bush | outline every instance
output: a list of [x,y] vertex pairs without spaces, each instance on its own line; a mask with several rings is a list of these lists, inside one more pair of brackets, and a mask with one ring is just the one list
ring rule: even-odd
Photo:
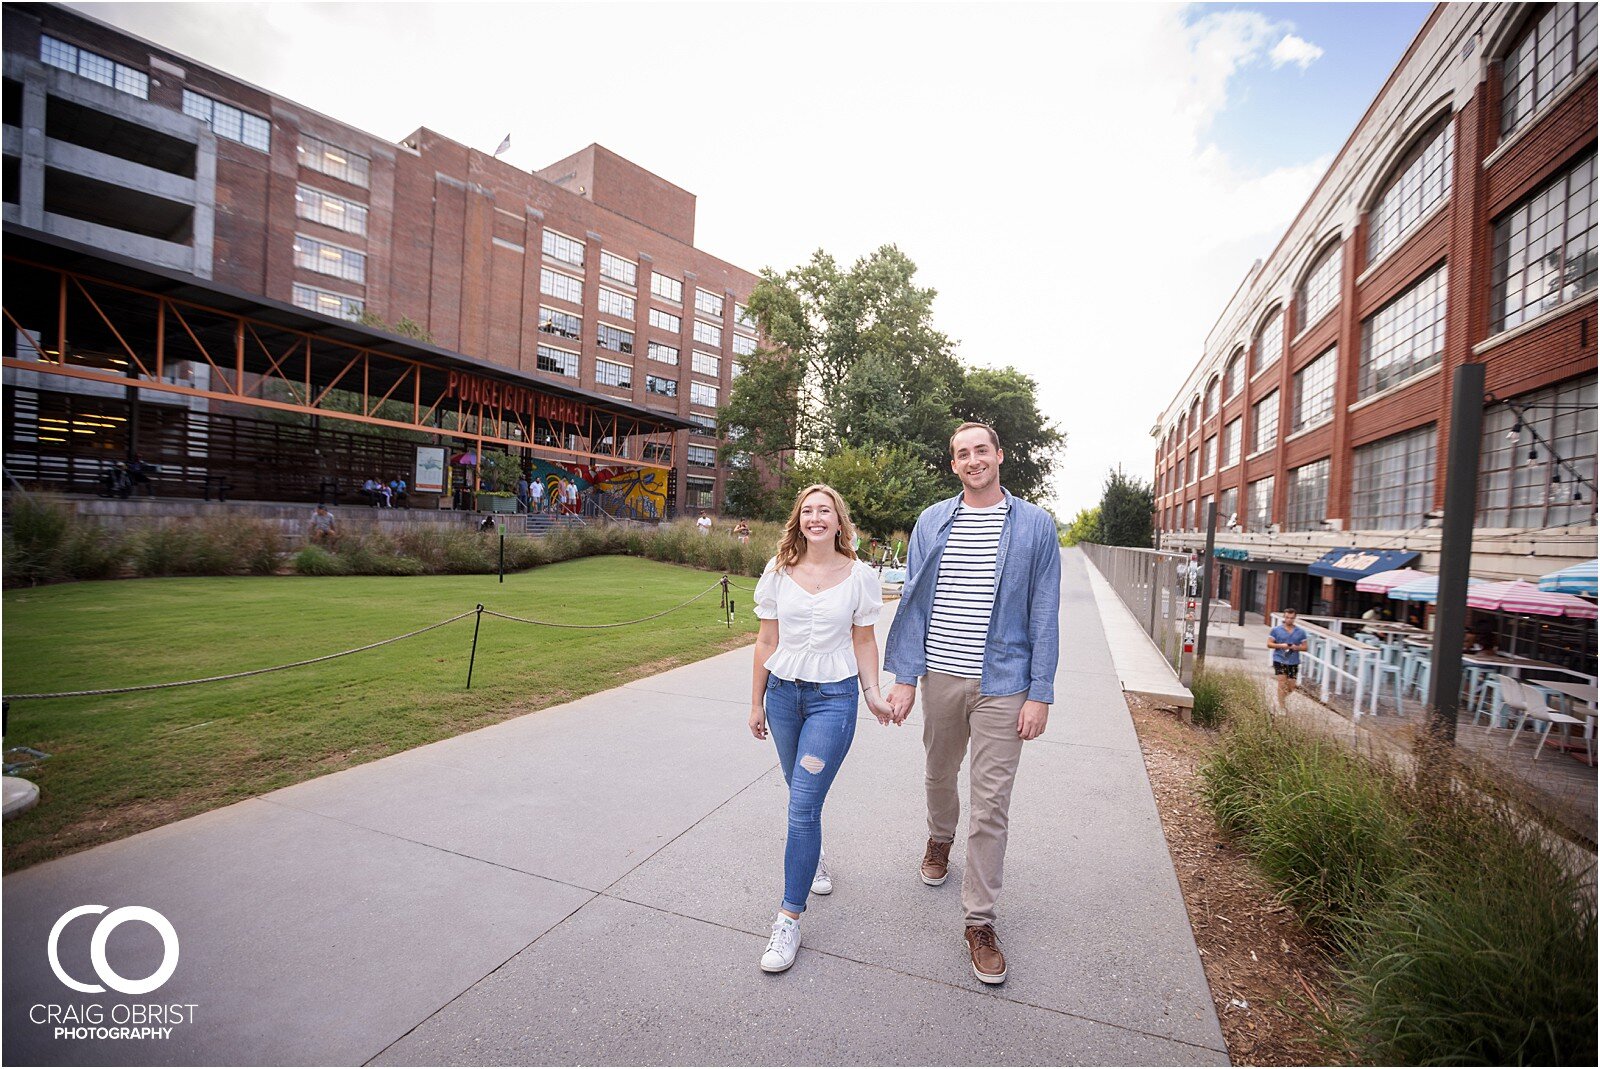
[[1221,724],[1225,716],[1224,700],[1224,687],[1222,678],[1212,673],[1196,674],[1189,687],[1193,697],[1192,720],[1196,725],[1208,728],[1216,728]]
[[343,559],[319,546],[308,545],[295,554],[292,564],[296,573],[306,576],[333,576],[347,574],[347,569]]

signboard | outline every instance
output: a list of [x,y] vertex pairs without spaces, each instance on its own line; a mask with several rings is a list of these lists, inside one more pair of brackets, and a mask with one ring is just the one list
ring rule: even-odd
[[445,451],[444,447],[426,446],[418,446],[413,487],[414,491],[424,493],[443,493],[445,486]]
[[448,375],[446,396],[471,404],[476,404],[499,410],[507,409],[552,422],[581,425],[587,421],[588,407],[579,401],[554,396],[523,386],[500,382],[464,372],[450,371]]
[[1226,560],[1245,561],[1250,559],[1249,551],[1246,549],[1217,547],[1214,550],[1215,557]]

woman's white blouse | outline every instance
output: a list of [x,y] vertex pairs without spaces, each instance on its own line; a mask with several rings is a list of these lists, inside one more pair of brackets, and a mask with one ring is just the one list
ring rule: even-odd
[[773,561],[769,561],[755,591],[755,612],[758,618],[779,622],[779,646],[764,666],[785,681],[834,682],[854,677],[859,670],[851,638],[851,627],[875,625],[882,611],[881,582],[874,568],[857,560],[847,578],[818,594],[810,594]]

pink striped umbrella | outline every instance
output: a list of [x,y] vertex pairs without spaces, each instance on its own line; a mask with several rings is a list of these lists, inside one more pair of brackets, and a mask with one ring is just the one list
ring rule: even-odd
[[1469,589],[1467,599],[1468,605],[1479,609],[1559,617],[1564,616],[1583,619],[1595,619],[1600,616],[1600,611],[1595,604],[1571,595],[1542,591],[1534,584],[1520,581],[1483,584]]
[[1422,579],[1429,578],[1431,574],[1410,568],[1404,568],[1380,572],[1364,577],[1356,582],[1357,591],[1372,593],[1386,593],[1395,587]]

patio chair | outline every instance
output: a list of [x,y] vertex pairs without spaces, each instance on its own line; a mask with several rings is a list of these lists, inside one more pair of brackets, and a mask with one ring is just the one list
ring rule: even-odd
[[1509,678],[1493,672],[1488,672],[1477,686],[1476,695],[1472,702],[1474,714],[1473,722],[1475,726],[1481,717],[1487,715],[1490,727],[1506,726],[1501,722],[1502,700],[1500,685],[1502,681]]
[[[1501,676],[1500,681],[1500,697],[1504,706],[1520,714],[1507,750],[1513,746],[1524,724],[1531,718],[1545,725],[1532,759],[1537,760],[1548,737],[1551,727],[1557,724],[1563,725],[1565,738],[1570,743],[1572,725],[1584,726],[1585,721],[1551,709],[1546,704],[1543,694],[1534,688],[1528,687],[1509,677]],[[1593,761],[1593,742],[1585,735],[1585,741],[1591,765]]]

